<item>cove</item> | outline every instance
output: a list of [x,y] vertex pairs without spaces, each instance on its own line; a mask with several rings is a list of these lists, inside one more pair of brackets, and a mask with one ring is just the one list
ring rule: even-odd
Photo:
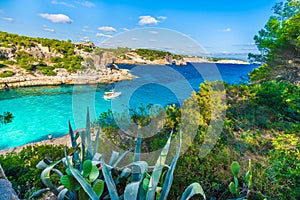
[[[75,129],[84,127],[87,107],[89,107],[91,116],[91,120],[96,120],[100,113],[105,112],[110,109],[116,112],[121,111],[119,108],[127,109],[149,104],[155,104],[163,107],[169,104],[179,104],[190,95],[193,90],[199,91],[199,84],[206,80],[212,81],[217,80],[221,80],[231,84],[248,83],[249,80],[248,73],[258,66],[254,65],[223,64],[190,63],[186,66],[146,65],[137,66],[133,65],[120,65],[120,68],[130,69],[138,78],[131,81],[123,81],[115,84],[89,85],[73,85],[28,87],[5,90],[0,90],[0,113],[8,111],[14,115],[13,122],[6,125],[0,125],[0,149],[4,149],[18,146],[33,142],[47,139],[47,136],[50,132],[55,138],[68,134],[68,120],[70,120],[72,127]],[[107,101],[103,99],[103,93],[112,87],[122,92],[121,96],[115,99]],[[216,74],[216,69],[219,74]]]

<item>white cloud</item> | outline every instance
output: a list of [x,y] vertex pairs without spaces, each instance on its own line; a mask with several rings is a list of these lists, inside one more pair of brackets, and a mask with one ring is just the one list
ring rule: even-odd
[[54,33],[56,31],[53,29],[45,27],[43,30],[49,32]]
[[139,19],[140,19],[139,21],[139,25],[154,25],[159,23],[159,20],[158,20],[151,16],[140,16]]
[[159,33],[156,31],[150,31],[148,32],[154,35],[155,35]]
[[90,40],[88,36],[83,36],[85,37],[81,37],[80,40],[81,41],[89,42]]
[[131,38],[132,41],[138,41],[138,39],[134,37],[135,38]]
[[156,42],[158,40],[153,39],[149,39],[150,42]]
[[98,30],[106,32],[116,32],[116,29],[112,27],[106,26],[101,26],[103,27],[99,27]]
[[95,6],[95,4],[89,1],[76,1],[76,3],[86,7],[90,7],[88,8],[93,7]]
[[219,32],[231,32],[232,31],[231,28],[225,28],[227,29],[221,29],[217,31]]
[[2,19],[5,21],[9,22],[13,22],[15,20],[13,18],[3,17]]
[[74,8],[75,6],[71,4],[61,1],[52,0],[51,3],[52,4],[58,5],[62,5],[67,7],[71,7]]
[[83,28],[82,31],[82,32],[89,33],[93,33],[94,31]]
[[167,18],[166,16],[158,16],[157,19],[164,20],[168,19]]
[[124,27],[125,28],[120,28],[120,30],[127,31],[129,31],[129,29]]
[[112,38],[112,35],[105,34],[101,33],[98,33],[95,35],[99,37]]
[[53,22],[54,23],[71,23],[72,21],[67,15],[61,14],[53,14],[43,13],[45,14],[40,14],[41,17],[49,20]]

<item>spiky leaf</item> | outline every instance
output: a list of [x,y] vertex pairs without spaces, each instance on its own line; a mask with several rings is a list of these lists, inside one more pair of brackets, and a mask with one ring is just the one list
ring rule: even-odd
[[44,185],[50,189],[55,195],[58,195],[60,192],[52,183],[50,179],[50,173],[54,168],[57,164],[61,162],[61,160],[60,160],[58,161],[57,161],[51,164],[46,168],[45,168],[41,174],[41,179]]
[[[149,185],[147,188],[147,199],[154,199],[156,191],[156,188],[162,173],[163,168],[165,164],[166,159],[169,149],[171,141],[171,139],[173,131],[170,134],[168,139],[167,142],[162,150],[160,155],[155,165],[155,167],[151,175],[151,177],[149,181]],[[149,191],[148,189],[149,186]]]
[[102,170],[103,175],[108,189],[109,193],[111,199],[119,199],[117,189],[115,183],[108,166],[104,163],[104,159],[102,158],[101,162]]
[[175,156],[172,161],[169,169],[166,176],[162,190],[161,194],[159,199],[161,200],[165,200],[167,197],[169,192],[172,185],[173,179],[173,175],[176,165],[177,161],[179,157],[181,146],[181,132],[179,132],[178,135],[178,145],[177,150]]
[[190,185],[184,192],[181,198],[181,200],[187,200],[191,198],[192,197],[197,194],[201,194],[205,200],[206,198],[205,194],[203,190],[203,189],[199,183],[194,183]]
[[91,199],[96,199],[98,198],[96,194],[93,190],[92,188],[81,175],[80,173],[79,173],[75,170],[74,169],[70,164],[70,161],[67,156],[66,151],[66,147],[64,150],[65,157],[66,155],[68,165],[72,174],[74,177],[80,184],[82,188],[88,195]]
[[124,194],[124,200],[140,199],[138,197],[140,187],[143,180],[148,169],[148,165],[147,162],[143,161],[136,161],[138,162],[134,162],[126,166],[127,167],[132,167],[132,173],[134,173],[138,178],[136,181],[132,180],[132,182],[128,185],[126,186]]

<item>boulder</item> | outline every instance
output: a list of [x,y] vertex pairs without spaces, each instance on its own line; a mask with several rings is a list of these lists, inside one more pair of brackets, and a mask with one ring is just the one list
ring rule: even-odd
[[8,180],[6,177],[1,165],[0,166],[0,199],[3,200],[19,200],[19,199],[16,193],[12,187],[12,185]]

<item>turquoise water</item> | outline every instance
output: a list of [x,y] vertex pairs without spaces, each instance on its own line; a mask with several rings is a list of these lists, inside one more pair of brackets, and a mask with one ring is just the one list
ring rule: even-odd
[[117,112],[127,111],[129,107],[134,108],[141,104],[146,105],[150,103],[164,106],[173,103],[180,104],[184,99],[188,98],[193,90],[199,91],[199,84],[205,80],[223,80],[231,84],[236,83],[247,82],[248,78],[247,74],[253,69],[257,67],[253,65],[238,65],[222,64],[215,66],[208,64],[190,64],[187,66],[150,66],[146,65],[137,67],[135,66],[120,66],[123,68],[131,69],[133,74],[137,75],[139,78],[129,81],[124,81],[114,84],[115,90],[123,92],[121,96],[111,101],[107,101],[103,99],[104,92],[110,89],[113,85],[92,85],[70,86],[57,86],[29,87],[6,90],[0,90],[0,113],[7,111],[11,112],[14,116],[13,122],[6,125],[0,125],[0,149],[13,147],[36,141],[47,139],[47,135],[50,133],[55,137],[64,136],[68,131],[68,119],[74,128],[81,128],[85,126],[86,109],[89,107],[92,121],[100,114],[110,109]]

